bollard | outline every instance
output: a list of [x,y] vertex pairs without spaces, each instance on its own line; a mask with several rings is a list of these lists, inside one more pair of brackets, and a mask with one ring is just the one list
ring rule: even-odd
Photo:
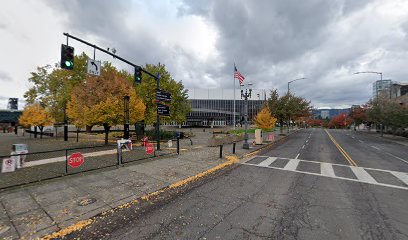
[[233,142],[233,154],[235,154],[236,148],[236,142]]
[[177,154],[180,154],[180,150],[179,137],[177,137]]
[[220,158],[224,157],[222,156],[223,154],[223,145],[220,145]]

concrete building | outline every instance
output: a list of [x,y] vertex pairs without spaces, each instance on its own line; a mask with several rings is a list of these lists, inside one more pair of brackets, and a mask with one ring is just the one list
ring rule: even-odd
[[379,80],[373,83],[373,99],[378,97],[381,95],[390,98],[391,94],[391,90],[392,82],[391,80]]
[[[187,116],[187,120],[182,126],[220,126],[233,125],[234,119],[234,89],[188,89],[188,94],[192,110]],[[253,117],[260,111],[267,98],[266,90],[262,89],[253,89],[251,98],[248,101],[248,113],[249,121],[252,121]],[[241,98],[241,89],[235,89],[235,123],[240,124],[244,118],[244,105],[245,101]],[[177,125],[173,122],[169,123],[163,123],[166,125]]]

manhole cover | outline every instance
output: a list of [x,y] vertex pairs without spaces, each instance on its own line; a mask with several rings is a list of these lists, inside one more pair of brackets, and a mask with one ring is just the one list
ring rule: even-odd
[[5,225],[0,225],[0,235],[6,232],[10,229],[10,227]]
[[97,200],[94,198],[87,198],[80,200],[78,204],[80,206],[85,206],[95,203]]
[[136,187],[141,187],[145,185],[147,183],[143,182],[137,182],[133,185]]

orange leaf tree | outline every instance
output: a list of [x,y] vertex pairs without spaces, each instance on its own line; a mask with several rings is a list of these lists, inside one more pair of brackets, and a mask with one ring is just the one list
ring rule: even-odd
[[131,125],[144,118],[145,106],[142,101],[136,93],[131,83],[132,76],[125,72],[120,72],[109,63],[104,63],[100,77],[88,76],[85,82],[75,87],[71,94],[71,99],[67,107],[67,112],[70,119],[72,119],[74,124],[78,126],[93,126],[95,125],[104,126],[105,132],[105,144],[108,144],[108,134],[111,126],[124,123],[124,96],[130,96],[129,107],[129,118]]
[[266,107],[264,107],[256,116],[254,119],[257,126],[258,127],[265,131],[269,131],[270,130],[274,127],[277,120],[276,118],[272,117],[272,116],[268,108]]
[[[25,108],[22,114],[19,119],[19,123],[23,126],[26,127],[30,127],[32,126],[40,128],[41,136],[42,139],[42,135],[44,126],[48,126],[52,125],[55,121],[51,116],[51,114],[38,103],[33,103],[35,104],[27,105]],[[35,136],[36,138],[36,133]]]

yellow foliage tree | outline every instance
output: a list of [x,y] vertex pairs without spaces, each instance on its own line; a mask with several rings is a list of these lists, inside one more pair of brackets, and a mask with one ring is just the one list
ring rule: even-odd
[[256,116],[254,120],[258,128],[260,128],[265,131],[269,131],[270,130],[274,127],[277,120],[277,119],[272,116],[268,108],[266,107],[264,107]]
[[111,127],[112,126],[124,123],[124,96],[129,96],[129,116],[130,124],[133,124],[140,120],[144,119],[145,106],[141,98],[137,95],[135,90],[125,75],[109,64],[105,64],[100,77],[87,76],[86,81],[73,89],[71,95],[71,99],[67,106],[67,112],[70,119],[77,127],[90,126],[96,125],[103,126],[105,130],[105,143],[108,143],[108,134]]
[[25,127],[29,127],[33,126],[39,128],[41,133],[41,137],[42,139],[42,135],[44,126],[48,126],[52,125],[55,121],[54,118],[52,118],[50,113],[39,104],[35,103],[30,105],[26,106],[22,114],[19,119],[19,124],[20,124]]

